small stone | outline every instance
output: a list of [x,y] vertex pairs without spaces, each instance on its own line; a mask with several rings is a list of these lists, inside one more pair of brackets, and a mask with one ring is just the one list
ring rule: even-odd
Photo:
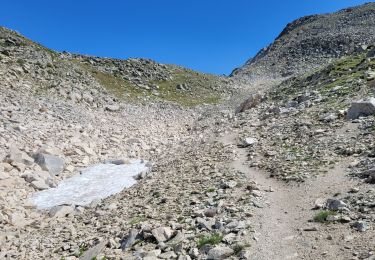
[[352,193],[358,193],[359,192],[359,188],[358,188],[352,187],[354,188],[351,188],[349,192]]
[[347,208],[347,206],[343,201],[335,199],[328,199],[326,203],[326,206],[329,210],[336,211]]
[[314,205],[314,209],[319,209],[323,208],[326,204],[326,200],[322,198],[319,198],[315,200]]
[[213,227],[212,223],[209,222],[202,218],[198,217],[196,219],[197,226],[200,228],[206,229],[208,230],[212,230],[212,225]]
[[206,217],[210,217],[210,218],[214,217],[217,213],[217,208],[208,208],[210,209],[206,209],[204,212],[204,214]]
[[44,190],[49,188],[49,186],[42,180],[36,180],[32,182],[31,181],[31,186],[36,189],[39,190]]
[[61,206],[56,206],[50,209],[49,214],[50,217],[58,218],[65,217],[70,214],[74,212],[74,209],[70,206],[63,205]]
[[225,189],[231,189],[237,186],[237,182],[232,180],[230,181],[226,181],[222,180],[220,184],[220,188]]
[[369,229],[369,224],[367,222],[361,221],[357,221],[355,222],[351,225],[351,226],[356,229],[356,230],[360,232],[364,232]]
[[225,259],[231,256],[234,252],[231,248],[223,246],[217,246],[210,250],[209,250],[208,254],[208,258],[206,259],[216,260],[220,260]]
[[244,148],[246,147],[253,146],[257,143],[258,143],[257,139],[256,138],[248,137],[249,138],[245,138],[242,140],[241,141],[239,145],[239,146]]
[[309,232],[313,231],[317,231],[319,230],[315,227],[307,227],[302,230],[304,231],[308,231]]
[[250,193],[255,197],[262,197],[263,195],[261,191],[257,190],[254,190]]
[[326,114],[321,116],[319,119],[319,120],[327,123],[335,121],[337,118],[338,120],[338,116],[335,114],[329,113],[331,114]]
[[173,259],[177,258],[177,256],[175,252],[171,251],[170,251],[159,255],[158,258],[163,259]]
[[120,107],[119,106],[114,104],[115,105],[107,105],[105,108],[106,111],[112,112],[116,112],[120,110]]

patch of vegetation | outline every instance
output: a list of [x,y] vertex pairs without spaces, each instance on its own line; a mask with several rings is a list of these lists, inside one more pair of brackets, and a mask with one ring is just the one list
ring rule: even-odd
[[335,62],[332,69],[329,74],[331,76],[339,76],[343,74],[347,74],[347,73],[352,71],[357,67],[363,62],[365,61],[365,55],[363,54],[359,54],[361,55],[357,55],[346,57],[345,57]]
[[250,245],[248,244],[235,244],[232,249],[233,249],[234,253],[234,255],[238,255],[237,256],[246,248],[250,247]]
[[213,234],[200,237],[197,243],[198,248],[200,248],[204,246],[205,245],[216,245],[220,243],[222,241],[223,237],[222,235],[218,233],[215,233]]
[[292,78],[283,82],[270,93],[270,99],[278,102],[282,96],[286,100],[295,99],[302,91],[317,91],[324,96],[328,97],[332,97],[352,95],[356,94],[363,86],[363,84],[357,84],[361,80],[365,80],[365,71],[375,65],[375,62],[366,60],[365,53],[357,55],[349,56],[340,59],[324,68],[313,71],[301,76]]
[[144,216],[140,216],[132,218],[130,222],[129,221],[130,226],[131,224],[132,226],[140,223],[146,219]]
[[[214,81],[214,76],[201,74],[193,71],[182,69],[173,69],[172,78],[171,80],[163,81],[157,81],[149,82],[150,85],[155,85],[159,86],[159,90],[149,90],[140,88],[131,82],[122,78],[120,75],[114,75],[110,73],[100,71],[89,64],[81,62],[77,60],[76,63],[96,78],[101,85],[113,95],[120,99],[132,101],[138,101],[142,98],[171,101],[179,104],[183,106],[190,107],[202,104],[217,104],[220,100],[220,95],[215,94],[213,90],[206,87]],[[189,90],[178,90],[176,86],[183,84],[188,86]],[[159,93],[156,96],[155,93]]]
[[81,67],[92,75],[106,90],[115,96],[120,99],[136,100],[139,96],[146,95],[142,90],[138,88],[130,82],[122,78],[114,76],[112,74],[99,71],[88,64],[77,61],[73,61]]
[[326,222],[328,217],[332,215],[336,215],[336,212],[327,210],[324,210],[319,212],[314,216],[313,220],[316,222],[318,222],[322,223]]
[[[212,86],[216,81],[215,76],[203,74],[189,70],[180,68],[174,68],[171,74],[172,79],[167,81],[156,81],[152,83],[159,86],[159,92],[161,97],[166,100],[175,102],[180,104],[184,106],[190,107],[202,104],[217,104],[220,100],[220,96],[213,90]],[[187,90],[178,90],[177,87],[179,85],[187,85]]]
[[22,66],[27,62],[23,59],[18,59],[16,60],[17,64],[20,64],[18,65]]
[[79,250],[77,254],[78,257],[81,257],[85,252],[85,251],[89,250],[88,249],[86,244],[82,244],[81,246],[80,244]]
[[[107,260],[107,258],[108,257],[104,256],[100,259],[103,260]],[[100,260],[96,257],[95,257],[91,260]]]
[[212,188],[208,188],[207,191],[208,192],[214,192],[215,190],[215,188],[211,187]]

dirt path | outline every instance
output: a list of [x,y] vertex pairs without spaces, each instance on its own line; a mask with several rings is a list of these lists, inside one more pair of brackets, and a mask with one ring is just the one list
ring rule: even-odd
[[[261,208],[255,210],[253,219],[254,235],[254,242],[251,246],[252,250],[252,259],[256,260],[311,259],[348,259],[350,252],[345,252],[346,237],[359,235],[352,233],[351,229],[344,225],[327,225],[310,222],[316,212],[312,210],[315,201],[319,198],[329,199],[333,194],[346,192],[359,183],[352,181],[345,175],[343,166],[337,166],[324,175],[320,175],[316,178],[312,179],[300,184],[296,183],[290,184],[271,178],[269,178],[267,174],[251,168],[246,165],[246,149],[237,148],[238,159],[232,162],[232,167],[237,170],[246,173],[249,179],[256,182],[263,194],[262,199]],[[222,137],[221,141],[226,144],[230,143],[235,144],[235,137],[233,134]]]

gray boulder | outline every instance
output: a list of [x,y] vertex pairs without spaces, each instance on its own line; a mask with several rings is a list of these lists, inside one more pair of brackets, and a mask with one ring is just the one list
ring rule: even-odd
[[83,254],[80,258],[80,260],[89,260],[96,259],[96,258],[101,252],[105,247],[107,242],[108,241],[103,241],[88,250],[85,252]]
[[375,97],[374,99],[373,97],[368,100],[364,100],[353,102],[352,103],[347,113],[347,119],[356,119],[362,116],[367,116],[375,114]]
[[209,251],[207,259],[216,260],[226,259],[231,256],[234,252],[231,248],[223,246],[217,246]]
[[57,156],[42,153],[38,153],[33,157],[35,158],[35,162],[44,170],[48,171],[51,175],[58,175],[64,170],[65,164],[64,159],[61,158]]
[[126,250],[130,249],[136,242],[138,240],[141,238],[140,232],[139,231],[135,229],[131,229],[128,235],[124,237],[120,243],[121,243],[121,249],[125,251]]
[[46,181],[40,180],[34,180],[36,181],[31,182],[31,186],[36,189],[39,190],[44,190],[49,188],[49,186],[44,182]]
[[368,230],[369,228],[369,224],[367,222],[361,221],[358,221],[354,222],[351,226],[356,229],[356,230],[360,232],[364,232]]
[[170,239],[173,235],[173,230],[169,227],[160,227],[152,230],[152,234],[158,242],[164,242]]
[[329,210],[336,211],[340,210],[345,209],[347,208],[347,204],[340,200],[334,199],[328,199],[326,203],[326,206]]

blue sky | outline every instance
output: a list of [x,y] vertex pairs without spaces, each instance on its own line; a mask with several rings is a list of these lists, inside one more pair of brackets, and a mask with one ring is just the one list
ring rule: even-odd
[[0,25],[16,30],[28,37],[52,49],[99,56],[122,58],[137,57],[150,58],[163,63],[177,64],[200,71],[218,74],[228,74],[258,52],[258,50],[270,44],[278,35],[288,22],[305,15],[330,12],[370,1],[351,0],[189,0],[75,0],[2,0],[1,4],[0,17]]

